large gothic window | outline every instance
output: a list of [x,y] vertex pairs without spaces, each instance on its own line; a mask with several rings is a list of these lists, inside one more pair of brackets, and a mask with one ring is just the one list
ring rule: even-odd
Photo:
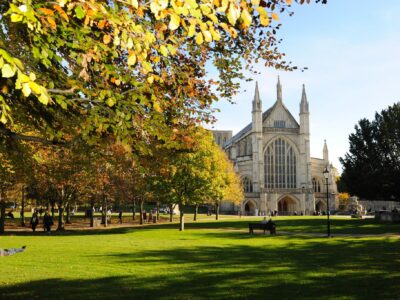
[[251,180],[249,178],[245,177],[243,180],[243,184],[244,192],[247,193],[251,193],[253,192],[253,188]]
[[282,139],[278,138],[269,145],[265,152],[264,157],[265,184],[266,188],[296,188],[296,156],[292,146]]

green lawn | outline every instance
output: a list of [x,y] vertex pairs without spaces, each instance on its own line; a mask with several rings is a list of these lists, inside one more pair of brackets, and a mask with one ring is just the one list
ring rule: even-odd
[[[163,224],[154,226],[88,231],[69,231],[59,235],[48,236],[41,232],[34,236],[30,233],[15,233],[0,237],[0,248],[28,245],[27,251],[13,256],[0,258],[0,299],[49,299],[53,298],[76,299],[190,299],[206,298],[221,299],[227,298],[246,299],[398,299],[400,295],[400,238],[384,236],[352,237],[339,236],[329,239],[301,233],[324,233],[326,221],[323,217],[276,218],[278,236],[260,235],[249,236],[246,231],[248,221],[261,218],[225,218],[218,222],[203,218],[199,223],[188,223],[185,232],[176,231],[176,224]],[[336,218],[332,221],[333,233],[371,234],[400,232],[400,225],[389,225],[377,224],[372,220],[356,220]],[[294,235],[279,233],[281,230],[299,233]]]

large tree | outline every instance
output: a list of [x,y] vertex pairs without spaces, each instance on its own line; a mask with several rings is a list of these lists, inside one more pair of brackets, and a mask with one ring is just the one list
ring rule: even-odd
[[[246,1],[210,0],[197,1],[163,0],[142,1],[134,0],[74,0],[38,1],[11,0],[0,3],[0,67],[1,71],[0,118],[0,132],[3,137],[19,139],[62,141],[67,134],[78,133],[90,140],[95,136],[111,133],[128,143],[140,148],[146,136],[153,135],[167,142],[171,141],[175,133],[169,129],[178,124],[187,124],[211,120],[211,104],[218,99],[215,90],[222,96],[230,98],[238,89],[237,79],[242,79],[242,67],[251,67],[254,62],[262,58],[267,66],[283,69],[292,69],[278,48],[279,41],[276,37],[278,14],[288,11],[291,0]],[[208,80],[206,76],[206,65],[210,61],[220,73],[219,79]]]
[[343,173],[341,179],[347,187],[349,193],[359,196],[363,198],[372,199],[395,200],[400,201],[400,186],[397,181],[400,177],[400,104],[399,102],[375,115],[375,119],[371,121],[363,118],[355,127],[355,132],[349,136],[350,148],[348,153],[346,153],[344,158],[340,158],[343,168]]

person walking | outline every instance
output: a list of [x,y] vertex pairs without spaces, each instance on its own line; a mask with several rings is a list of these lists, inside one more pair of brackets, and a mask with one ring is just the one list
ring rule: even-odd
[[118,215],[119,223],[122,224],[122,211],[120,210]]
[[39,223],[39,220],[36,212],[34,212],[30,221],[31,227],[32,227],[32,231],[35,232],[36,228]]
[[43,223],[45,231],[47,231],[49,234],[51,231],[51,226],[53,225],[53,221],[51,217],[47,211],[46,211],[44,216],[43,219]]

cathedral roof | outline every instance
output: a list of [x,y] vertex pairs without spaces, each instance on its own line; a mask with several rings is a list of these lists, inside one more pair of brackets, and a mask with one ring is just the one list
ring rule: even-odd
[[[288,115],[299,128],[299,125],[295,118],[292,115],[288,109],[283,103],[284,102],[276,101],[273,106],[272,106],[262,114],[262,121],[264,122],[271,114],[275,108],[279,105],[281,105]],[[236,134],[229,140],[228,140],[224,146],[224,147],[228,147],[229,146],[240,139],[245,136],[252,131],[252,123],[249,123],[249,124]]]

